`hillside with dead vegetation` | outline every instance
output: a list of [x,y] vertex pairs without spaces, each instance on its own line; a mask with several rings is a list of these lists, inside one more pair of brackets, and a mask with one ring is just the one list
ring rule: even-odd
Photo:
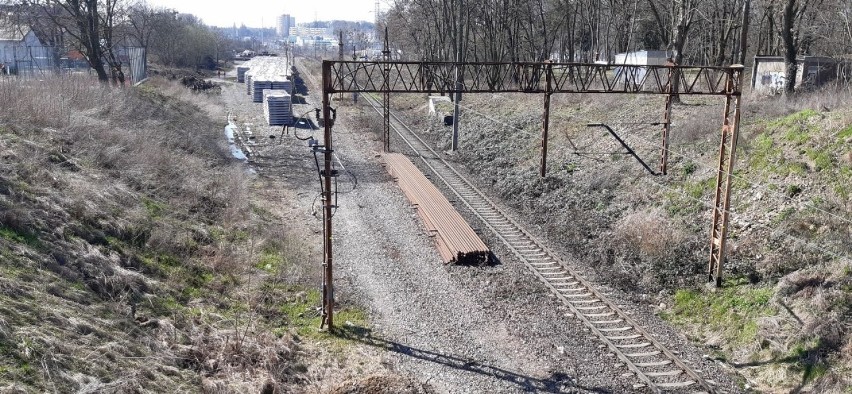
[[[846,89],[830,88],[789,98],[745,96],[733,189],[729,254],[721,290],[705,286],[709,244],[710,217],[715,181],[723,101],[709,98],[687,99],[674,109],[668,176],[652,175],[603,129],[588,127],[587,123],[608,123],[652,169],[659,166],[660,130],[664,99],[656,96],[555,95],[552,104],[548,177],[538,178],[542,110],[540,98],[521,95],[467,95],[461,103],[461,146],[456,158],[485,187],[501,197],[556,247],[593,273],[595,281],[621,289],[674,325],[703,348],[707,355],[741,374],[744,387],[767,392],[805,391],[842,392],[852,384],[852,328],[852,199],[849,194],[852,183],[852,94]],[[450,128],[443,125],[441,115],[452,112],[449,102],[436,116],[428,116],[423,95],[397,95],[390,101],[404,112],[443,150],[450,150]]]
[[268,201],[250,194],[256,180],[245,165],[231,157],[223,133],[224,117],[219,97],[192,92],[175,82],[157,78],[137,88],[111,88],[87,79],[57,78],[44,80],[0,79],[0,351],[0,392],[260,392],[282,392],[311,384],[317,379],[309,370],[310,363],[321,360],[303,340],[316,335],[311,312],[316,275],[304,261],[310,250],[290,234]]

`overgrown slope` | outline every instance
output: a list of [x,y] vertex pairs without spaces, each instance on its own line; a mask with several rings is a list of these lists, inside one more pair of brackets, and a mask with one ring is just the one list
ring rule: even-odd
[[293,321],[279,309],[307,308],[305,301],[297,298],[304,280],[314,280],[276,215],[250,203],[248,169],[231,159],[223,139],[221,119],[214,119],[201,106],[214,101],[187,93],[183,88],[161,80],[138,88],[109,88],[86,79],[52,78],[40,80],[0,79],[0,330],[0,392],[243,392],[299,384],[307,368],[298,360]]

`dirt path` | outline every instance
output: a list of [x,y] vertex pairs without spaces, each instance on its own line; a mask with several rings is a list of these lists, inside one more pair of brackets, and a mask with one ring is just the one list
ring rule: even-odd
[[[414,212],[377,160],[380,145],[371,133],[355,133],[351,126],[360,107],[339,103],[338,119],[335,129],[335,149],[344,165],[358,177],[357,189],[342,176],[340,199],[334,218],[334,239],[336,270],[336,298],[339,303],[354,303],[367,309],[372,325],[369,329],[348,326],[341,321],[345,334],[364,344],[364,352],[384,358],[383,363],[399,373],[429,384],[439,392],[460,393],[563,392],[643,392],[633,386],[637,381],[579,322],[566,316],[567,310],[517,262],[497,247],[495,252],[503,263],[492,267],[468,267],[444,266]],[[305,143],[290,136],[279,144],[260,147],[260,171],[266,175],[281,174],[282,180],[268,183],[270,187],[286,187],[294,222],[316,246],[321,245],[318,223],[305,216],[319,190],[313,160]],[[253,122],[256,134],[276,134],[281,129],[262,126],[262,106],[251,102],[242,85],[228,84],[222,89],[226,106],[244,122]],[[318,95],[307,98],[307,104],[294,105],[294,113],[300,114],[311,110],[319,100]]]

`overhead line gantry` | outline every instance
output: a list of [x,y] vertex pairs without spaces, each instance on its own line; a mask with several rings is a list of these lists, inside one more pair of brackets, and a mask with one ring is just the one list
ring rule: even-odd
[[[384,93],[383,149],[389,152],[389,93],[515,93],[542,94],[544,98],[540,175],[546,177],[550,104],[550,95],[560,93],[642,94],[665,96],[659,173],[665,175],[667,171],[672,105],[676,97],[682,95],[724,96],[725,104],[722,120],[710,241],[711,251],[707,270],[710,281],[721,287],[722,264],[725,257],[733,166],[738,134],[744,66],[740,65],[724,67],[664,65],[625,65],[536,62],[422,62],[390,61],[386,47],[383,62],[324,61],[322,65],[323,103],[323,119],[331,119],[330,96],[336,92]],[[331,219],[333,208],[331,185],[335,173],[333,169],[332,120],[324,122],[324,189],[323,193],[325,241],[324,253],[323,324],[333,328],[332,239]]]

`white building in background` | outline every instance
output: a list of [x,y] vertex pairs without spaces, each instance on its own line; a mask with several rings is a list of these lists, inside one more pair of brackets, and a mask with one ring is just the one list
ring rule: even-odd
[[281,37],[289,37],[290,33],[292,27],[295,27],[295,18],[287,14],[282,14],[277,18],[276,29],[276,33]]
[[296,36],[305,38],[316,37],[326,37],[330,38],[334,36],[331,28],[319,28],[300,26],[291,26],[289,32],[289,36]]
[[620,53],[615,55],[615,60],[612,65],[640,65],[644,66],[649,65],[656,65],[660,66],[665,65],[672,55],[670,52],[658,50],[642,50],[638,51],[625,53]]

